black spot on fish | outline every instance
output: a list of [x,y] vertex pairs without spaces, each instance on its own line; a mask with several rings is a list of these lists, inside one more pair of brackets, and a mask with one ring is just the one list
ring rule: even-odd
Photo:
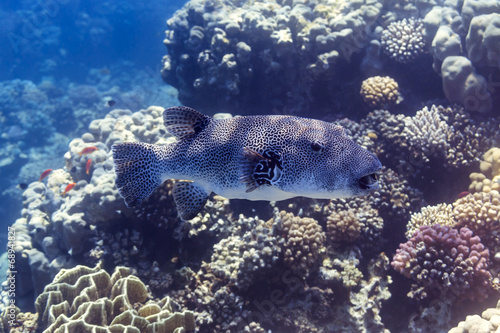
[[109,107],[113,107],[116,103],[116,101],[114,100],[111,100],[107,101],[107,106]]
[[18,184],[19,188],[23,190],[25,190],[28,186],[28,184],[26,183],[22,183]]

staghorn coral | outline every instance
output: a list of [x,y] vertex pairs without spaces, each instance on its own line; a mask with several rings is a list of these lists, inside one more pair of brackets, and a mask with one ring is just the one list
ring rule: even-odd
[[381,43],[384,53],[394,60],[401,63],[407,63],[414,60],[426,52],[425,43],[424,25],[421,19],[410,18],[408,19],[404,18],[402,20],[390,23],[387,28],[383,30],[381,38]]
[[500,192],[493,190],[489,192],[479,192],[471,194],[459,199],[453,203],[453,212],[457,221],[457,225],[466,227],[472,230],[475,234],[479,236],[488,247],[496,252],[499,250],[500,230]]
[[449,204],[442,203],[434,206],[427,206],[423,207],[419,212],[412,213],[410,220],[407,224],[406,238],[408,239],[422,226],[430,226],[434,224],[445,225],[445,226],[454,227],[456,226],[457,222],[453,213],[453,206]]
[[282,249],[285,264],[294,271],[306,277],[317,268],[318,262],[325,251],[324,245],[325,235],[317,221],[311,218],[300,218],[284,211],[278,213],[276,210],[274,219],[275,221],[275,233],[281,237],[280,242]]
[[167,297],[160,301],[144,303],[149,296],[145,285],[124,267],[116,267],[112,277],[98,266],[93,269],[85,266],[77,266],[77,267],[59,272],[52,283],[46,286],[45,290],[36,300],[37,311],[44,333],[61,332],[73,332],[77,330],[83,332],[136,332],[144,331],[148,332],[167,331],[171,332],[180,327],[188,331],[194,331],[194,315],[191,311],[176,312],[174,303]]
[[489,251],[484,246],[478,236],[474,236],[471,230],[465,227],[458,230],[445,226],[435,224],[431,226],[423,225],[413,235],[408,242],[401,244],[395,255],[391,264],[394,269],[415,282],[409,296],[420,300],[428,298],[448,297],[462,299],[481,300],[487,298],[491,287],[489,282],[492,277],[489,271]]
[[401,97],[398,84],[394,79],[388,76],[383,77],[379,76],[375,76],[365,79],[362,83],[360,93],[363,99],[370,107],[375,108],[381,108],[386,109],[400,101]]

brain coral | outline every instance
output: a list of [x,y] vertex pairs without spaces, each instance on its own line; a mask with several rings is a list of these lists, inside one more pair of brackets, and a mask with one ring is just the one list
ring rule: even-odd
[[293,270],[301,274],[306,277],[312,271],[317,268],[319,259],[325,252],[324,242],[326,238],[325,235],[317,221],[311,218],[304,218],[298,217],[284,211],[282,211],[275,216],[275,223],[276,233],[281,236],[281,245],[285,263]]
[[381,42],[384,52],[390,57],[396,61],[402,63],[410,62],[426,52],[425,45],[424,25],[422,21],[423,20],[411,18],[407,19],[406,18],[400,21],[393,22],[387,26],[388,27],[382,31]]
[[78,266],[68,270],[63,270],[55,277],[53,282],[46,286],[45,291],[36,299],[36,309],[44,329],[43,333],[61,332],[114,332],[132,333],[149,332],[173,332],[180,328],[189,331],[195,331],[194,314],[190,311],[175,312],[175,304],[167,297],[160,301],[144,303],[149,296],[146,286],[135,276],[130,275],[129,269],[122,267],[116,267],[112,276],[99,267],[93,269],[85,266]]
[[362,83],[360,93],[363,99],[367,104],[373,108],[381,108],[386,109],[390,106],[398,102],[399,97],[400,97],[398,84],[395,80],[388,76],[383,77],[379,76],[376,76],[365,79]]
[[433,155],[445,157],[450,146],[449,142],[453,132],[453,129],[445,121],[441,119],[438,108],[433,105],[430,110],[426,107],[418,111],[414,117],[406,117],[404,121],[405,123],[405,127],[403,133],[408,139],[409,145],[414,149],[421,150],[424,157],[428,160],[429,156]]
[[434,298],[443,296],[474,300],[487,298],[491,287],[489,282],[492,276],[488,270],[489,266],[489,252],[484,246],[478,236],[473,236],[471,230],[465,227],[458,230],[436,224],[431,226],[423,226],[412,236],[408,242],[401,244],[395,255],[391,264],[395,270],[414,280],[409,296],[417,299]]

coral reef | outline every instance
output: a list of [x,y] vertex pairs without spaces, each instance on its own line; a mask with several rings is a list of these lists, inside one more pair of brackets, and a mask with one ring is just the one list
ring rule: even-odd
[[453,206],[450,204],[441,203],[434,206],[430,206],[422,207],[421,211],[419,212],[412,213],[410,220],[407,225],[406,236],[408,240],[421,226],[431,226],[437,224],[445,226],[454,227],[458,224],[453,213]]
[[490,285],[491,274],[488,270],[489,266],[489,251],[484,246],[478,236],[474,236],[471,230],[465,227],[458,230],[445,226],[435,224],[431,226],[425,225],[420,227],[413,235],[408,242],[401,244],[395,255],[391,264],[395,270],[414,280],[409,296],[417,299],[434,298],[469,299],[474,300],[487,298],[489,292],[493,289]]
[[76,330],[84,332],[94,332],[99,329],[99,332],[175,332],[179,327],[189,332],[195,329],[193,312],[187,311],[180,312],[176,310],[176,305],[167,297],[159,301],[146,301],[149,296],[146,286],[137,278],[129,273],[129,269],[122,267],[116,267],[112,277],[99,267],[91,268],[83,266],[78,266],[72,269],[60,271],[51,283],[46,286],[44,291],[36,300],[37,313],[45,333],[56,332],[75,332]]
[[362,83],[360,93],[364,101],[373,108],[381,108],[386,109],[392,105],[398,102],[401,97],[399,91],[398,83],[392,78],[387,76],[383,77],[379,76],[375,76],[364,80]]
[[282,245],[285,264],[298,274],[307,277],[312,270],[316,269],[321,258],[325,251],[323,244],[326,238],[324,233],[321,227],[316,220],[309,218],[303,218],[297,217],[292,214],[281,211],[275,218],[276,231],[280,237],[281,247]]
[[[168,20],[165,42],[168,53],[163,59],[162,78],[179,90],[179,100],[184,104],[211,110],[217,107],[225,108],[230,107],[257,110],[266,106],[256,101],[271,101],[271,107],[281,109],[286,106],[288,110],[297,112],[318,103],[314,91],[318,84],[332,86],[326,90],[333,90],[336,64],[343,60],[350,60],[353,54],[358,52],[369,42],[365,32],[370,30],[381,13],[382,3],[370,1],[350,2],[335,0],[326,0],[308,3],[280,1],[265,2],[255,1],[232,1],[218,2],[195,0],[186,3],[184,7]],[[207,97],[215,95],[220,96],[217,100]]]
[[406,19],[390,23],[387,28],[382,31],[381,40],[382,49],[389,57],[398,62],[403,63],[411,62],[426,52],[426,45],[424,35],[424,25],[421,19],[410,18]]
[[368,248],[372,249],[376,248],[375,244],[380,244],[380,238],[384,223],[383,219],[379,215],[378,210],[374,209],[368,202],[362,202],[359,206],[355,203],[350,201],[342,203],[338,202],[335,207],[328,216],[326,224],[327,230],[327,239],[334,243],[358,244],[362,248]]

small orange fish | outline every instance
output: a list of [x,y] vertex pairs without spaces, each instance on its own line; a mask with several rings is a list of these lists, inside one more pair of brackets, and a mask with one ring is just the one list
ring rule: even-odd
[[89,170],[90,170],[92,164],[92,160],[90,159],[88,159],[86,165],[86,172],[87,176],[89,174]]
[[43,172],[42,173],[39,179],[39,181],[41,181],[48,176],[53,169],[48,169]]
[[76,183],[73,182],[73,183],[68,184],[65,189],[61,194],[63,197],[76,186]]
[[87,147],[82,150],[79,154],[79,156],[90,154],[97,150],[98,150],[98,148],[94,146],[90,146],[92,147]]
[[457,195],[457,199],[463,198],[464,197],[468,195],[469,194],[471,193],[467,191],[463,191],[461,192]]

